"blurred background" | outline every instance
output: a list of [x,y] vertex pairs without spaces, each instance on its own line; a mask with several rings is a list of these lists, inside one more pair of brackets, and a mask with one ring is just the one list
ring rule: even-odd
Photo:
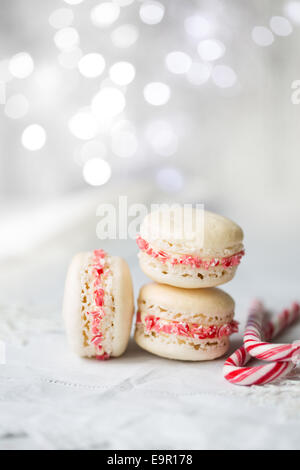
[[247,302],[254,295],[260,295],[274,305],[299,297],[299,276],[298,271],[300,227],[299,212],[300,184],[299,134],[300,106],[291,103],[292,83],[300,77],[298,50],[300,38],[300,1],[284,0],[253,0],[247,3],[236,0],[145,1],[135,0],[25,0],[2,0],[0,22],[0,129],[0,279],[1,285],[0,302],[35,304],[59,311],[67,265],[74,252],[101,246],[126,258],[131,266],[137,287],[146,280],[137,267],[135,241],[99,241],[96,236],[97,208],[103,201],[117,204],[119,195],[127,195],[129,203],[189,202],[205,204],[206,208],[230,217],[244,228],[247,255],[235,280],[226,287],[241,302]]

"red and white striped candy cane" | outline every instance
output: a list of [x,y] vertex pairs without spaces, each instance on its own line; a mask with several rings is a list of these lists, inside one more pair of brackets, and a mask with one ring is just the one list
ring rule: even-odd
[[[292,362],[274,362],[259,366],[251,367],[244,367],[252,358],[247,352],[244,345],[228,358],[224,365],[223,373],[226,380],[234,384],[247,386],[254,385],[261,385],[272,382],[279,378],[282,378],[289,374],[297,365]],[[292,322],[282,321],[282,314],[278,319],[267,324],[264,330],[265,335],[269,340],[274,337]],[[251,309],[251,314],[255,311],[263,317],[265,310],[261,303],[255,302]]]
[[248,354],[260,360],[282,362],[294,360],[296,354],[300,352],[300,344],[270,344],[268,341],[276,336],[295,321],[300,318],[300,307],[298,303],[294,303],[290,309],[285,309],[276,319],[265,326],[264,323],[264,310],[263,305],[259,302],[255,302],[251,308],[244,336],[244,345]]
[[278,378],[282,378],[289,374],[296,366],[296,365],[291,362],[274,362],[259,366],[251,367],[244,367],[252,358],[246,351],[244,345],[228,358],[224,365],[223,371],[225,379],[233,384],[246,386],[255,385],[261,385],[273,382]]

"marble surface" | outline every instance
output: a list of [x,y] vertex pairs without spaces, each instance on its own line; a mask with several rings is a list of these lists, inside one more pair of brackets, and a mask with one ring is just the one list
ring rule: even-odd
[[[243,388],[230,385],[224,381],[222,374],[223,359],[202,363],[184,363],[162,359],[142,351],[132,340],[124,357],[105,362],[77,358],[68,350],[61,320],[61,304],[65,273],[71,255],[77,251],[101,245],[94,237],[95,219],[85,220],[83,229],[82,222],[42,243],[26,253],[2,262],[0,270],[0,338],[6,342],[6,365],[0,365],[0,448],[5,449],[257,449],[299,449],[300,403],[300,369],[296,370],[290,377],[279,383],[262,387]],[[280,258],[280,270],[274,269],[272,258],[265,246],[257,246],[254,235],[248,238],[247,255],[234,281],[223,287],[236,299],[236,315],[243,331],[248,304],[254,295],[262,296],[276,312],[299,296],[299,283],[296,276],[285,268],[286,256]],[[103,249],[123,255],[129,263],[133,274],[136,294],[146,279],[141,273],[137,263],[135,242],[131,240],[102,242]],[[295,340],[300,337],[300,325],[282,337],[282,341]],[[241,343],[241,334],[233,336],[232,351]],[[265,261],[260,270],[255,267],[262,255]]]

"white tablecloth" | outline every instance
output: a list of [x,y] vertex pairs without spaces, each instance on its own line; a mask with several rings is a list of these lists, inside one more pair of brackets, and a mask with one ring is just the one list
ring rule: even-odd
[[[0,270],[0,338],[6,341],[6,365],[0,365],[0,447],[6,449],[248,449],[300,449],[300,370],[296,370],[290,378],[276,384],[262,387],[243,388],[231,385],[224,380],[222,374],[223,359],[202,363],[186,363],[161,359],[138,348],[132,340],[124,357],[104,362],[77,358],[69,350],[66,343],[60,314],[64,279],[70,256],[76,251],[101,245],[94,239],[94,221],[84,232],[93,234],[90,239],[81,235],[82,229],[65,234],[16,259],[2,263]],[[261,246],[261,253],[250,239],[248,243],[247,257],[239,269],[236,278],[223,288],[233,295],[237,302],[236,315],[243,329],[246,318],[246,308],[254,294],[264,298],[269,306],[277,310],[296,298],[298,294],[297,276],[280,264],[282,276],[266,258],[265,247]],[[114,254],[121,254],[128,260],[133,274],[136,294],[146,279],[141,273],[137,264],[136,247],[133,241],[102,243],[103,247]],[[297,330],[291,329],[281,341],[300,339],[300,328],[299,324]],[[232,350],[241,343],[241,333],[233,337]],[[264,256],[265,264],[257,268],[257,260]]]

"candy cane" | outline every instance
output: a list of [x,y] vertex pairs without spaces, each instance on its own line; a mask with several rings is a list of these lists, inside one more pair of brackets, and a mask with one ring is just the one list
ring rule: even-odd
[[[223,371],[225,379],[234,384],[247,386],[254,385],[261,385],[272,382],[278,378],[282,378],[289,374],[296,366],[296,364],[289,362],[274,362],[259,366],[251,367],[244,367],[252,358],[247,352],[244,346],[242,346],[228,358],[224,365]],[[277,321],[269,322],[264,329],[265,335],[269,341],[290,324],[288,321],[283,321],[283,317],[288,318],[286,314],[280,315]],[[263,317],[265,310],[261,303],[256,302],[251,309],[251,315],[255,312],[262,317]],[[291,310],[295,311],[295,307]]]
[[247,386],[254,385],[263,385],[272,382],[278,378],[282,378],[289,374],[296,366],[296,365],[291,362],[281,362],[267,363],[266,365],[251,367],[243,367],[251,360],[251,356],[247,353],[245,348],[244,345],[228,358],[224,365],[223,373],[226,380],[234,384]]
[[[274,337],[295,321],[300,318],[300,307],[298,303],[294,303],[290,310],[286,309],[272,322],[271,322],[264,328],[264,312],[263,306],[260,302],[256,302],[251,309],[244,337],[244,345],[248,354],[260,360],[282,362],[294,360],[296,354],[300,352],[300,345],[295,343],[293,344],[270,344],[267,341]],[[263,336],[266,340],[266,342],[263,341]]]

